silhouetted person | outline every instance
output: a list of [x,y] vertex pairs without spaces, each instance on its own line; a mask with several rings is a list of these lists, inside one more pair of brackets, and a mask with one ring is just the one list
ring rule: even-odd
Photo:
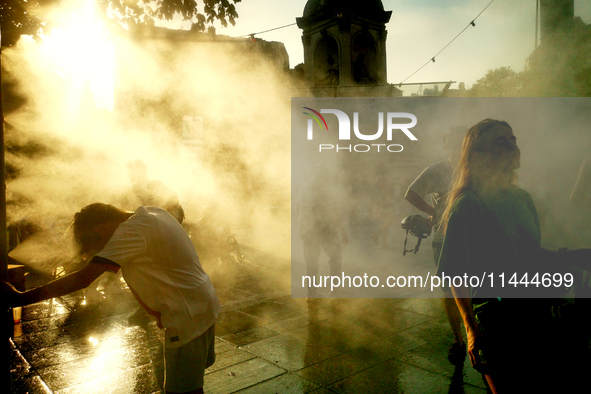
[[221,264],[227,261],[229,254],[229,239],[231,235],[230,225],[225,216],[222,205],[216,202],[212,202],[203,208],[200,218],[193,223],[191,234],[195,247],[205,265],[209,268],[215,263]]
[[[451,186],[453,171],[459,160],[462,144],[467,128],[463,127],[452,127],[444,134],[443,145],[448,157],[444,160],[427,167],[412,183],[407,190],[405,197],[413,206],[429,215],[429,223],[435,228],[432,244],[434,262],[437,267],[443,243],[443,234],[440,230],[440,220],[445,207],[445,200]],[[448,351],[448,360],[455,365],[463,364],[466,353],[466,348],[461,331],[461,316],[448,286],[442,289],[446,295],[442,300],[454,337],[454,343]],[[423,198],[430,194],[430,203]]]
[[134,194],[142,206],[157,206],[163,208],[167,211],[181,223],[183,222],[185,216],[184,211],[175,193],[166,187],[161,181],[148,179],[147,170],[145,163],[138,159],[127,163],[128,174],[131,181]]
[[[332,276],[341,276],[342,270],[342,249],[341,244],[346,245],[348,241],[348,237],[344,227],[329,185],[330,176],[328,168],[323,165],[317,165],[311,169],[310,179],[301,190],[296,203],[296,215],[298,216],[299,234],[302,240],[307,271],[307,275],[311,278],[317,276],[319,268],[319,258],[322,249],[329,258],[330,272]],[[308,298],[314,298],[318,296],[318,290],[313,287],[308,289]]]
[[121,269],[130,289],[144,309],[157,320],[158,326],[165,329],[165,389],[167,393],[202,393],[204,370],[215,361],[214,343],[215,322],[220,312],[220,306],[214,289],[208,276],[203,270],[196,252],[185,230],[167,211],[157,207],[140,207],[134,212],[123,211],[110,205],[97,203],[84,208],[74,216],[73,228],[76,241],[81,246],[80,253],[84,256],[94,256],[84,268],[39,287],[21,293],[5,282],[0,281],[3,299],[8,300],[12,306],[21,306],[64,295],[87,287],[105,271],[117,272]]

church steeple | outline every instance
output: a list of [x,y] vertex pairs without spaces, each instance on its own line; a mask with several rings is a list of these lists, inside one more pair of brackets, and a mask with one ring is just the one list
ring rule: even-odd
[[305,6],[303,16],[296,19],[299,27],[303,30],[304,60],[306,78],[309,85],[317,87],[324,86],[382,85],[387,83],[386,58],[386,30],[385,25],[391,17],[391,11],[384,11],[381,0],[358,1],[354,0],[309,0]]

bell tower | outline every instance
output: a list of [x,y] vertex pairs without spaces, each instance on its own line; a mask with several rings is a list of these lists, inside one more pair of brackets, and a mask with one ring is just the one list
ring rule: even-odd
[[308,0],[302,17],[296,19],[298,25],[303,31],[302,39],[304,48],[304,65],[307,83],[313,87],[334,86],[383,85],[387,83],[386,52],[386,24],[391,16],[391,11],[385,11],[381,0],[358,1],[354,0]]

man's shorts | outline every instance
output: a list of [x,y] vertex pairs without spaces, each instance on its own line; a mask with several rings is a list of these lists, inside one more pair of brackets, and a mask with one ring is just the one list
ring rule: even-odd
[[204,370],[215,363],[215,352],[214,348],[215,338],[215,323],[204,333],[187,344],[177,348],[165,348],[165,390],[169,392],[178,393],[183,393],[193,391],[203,387],[204,381]]

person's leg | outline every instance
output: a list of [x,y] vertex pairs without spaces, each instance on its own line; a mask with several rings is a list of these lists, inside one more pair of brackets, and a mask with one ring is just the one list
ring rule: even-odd
[[[456,343],[463,344],[464,342],[461,329],[462,318],[452,293],[450,288],[443,288],[446,297],[442,299],[442,302],[451,328],[454,336],[454,340]],[[432,244],[434,261],[437,268],[437,266],[443,242],[433,242]]]
[[[319,260],[321,248],[321,244],[318,236],[311,236],[302,238],[304,258],[306,265],[306,274],[310,277],[313,283],[313,278],[317,276],[319,268]],[[312,287],[308,289],[308,294],[309,298],[313,298],[317,296],[317,288]]]
[[215,362],[215,351],[214,347],[215,339],[215,323],[204,333],[190,342],[178,348],[165,348],[165,381],[164,385],[165,393],[170,394],[196,394],[203,393],[204,377],[205,369],[210,366]]
[[462,336],[461,325],[462,318],[454,298],[443,298],[442,300],[450,326],[454,336],[454,342],[448,350],[448,359],[451,364],[457,366],[463,364],[467,353],[467,348]]
[[325,252],[329,258],[329,264],[330,272],[332,276],[341,276],[342,272],[342,250],[341,243],[338,237],[338,233],[335,231],[323,235],[321,239],[322,244],[322,248]]
[[453,333],[455,342],[462,344],[464,343],[464,338],[463,340],[461,326],[462,318],[454,298],[450,297],[451,298],[444,298],[442,299],[445,311],[450,325]]
[[[322,239],[322,247],[325,252],[329,258],[329,264],[330,272],[331,276],[341,277],[342,273],[342,248],[338,233],[334,232],[335,233],[325,234]],[[331,296],[336,294],[341,290],[338,288],[334,288],[336,289],[331,290]]]
[[[443,288],[445,298],[441,299],[446,315],[454,336],[454,342],[448,351],[448,360],[454,365],[458,365],[463,363],[466,355],[466,346],[462,334],[462,318],[450,288]],[[443,242],[433,242],[432,244],[435,266],[437,267]]]

